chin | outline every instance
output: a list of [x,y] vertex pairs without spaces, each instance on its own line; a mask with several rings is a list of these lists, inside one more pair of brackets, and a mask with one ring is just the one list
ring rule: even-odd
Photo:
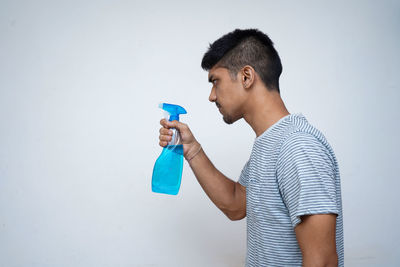
[[223,118],[224,122],[228,124],[232,124],[236,121],[239,120],[229,116],[223,116]]

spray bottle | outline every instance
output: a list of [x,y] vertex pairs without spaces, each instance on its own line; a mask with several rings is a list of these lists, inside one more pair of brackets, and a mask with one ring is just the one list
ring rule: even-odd
[[[178,194],[181,182],[183,163],[183,145],[179,144],[180,138],[179,132],[174,128],[172,128],[173,134],[171,140],[166,147],[164,147],[161,154],[156,161],[153,169],[152,180],[152,191],[154,192],[174,195]],[[170,121],[176,120],[179,121],[179,115],[188,113],[182,106],[164,103],[160,103],[159,107],[165,111],[165,118]]]

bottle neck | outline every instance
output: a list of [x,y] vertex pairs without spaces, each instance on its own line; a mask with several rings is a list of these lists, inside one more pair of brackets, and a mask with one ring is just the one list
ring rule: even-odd
[[174,121],[175,120],[179,121],[179,115],[170,115],[169,121]]

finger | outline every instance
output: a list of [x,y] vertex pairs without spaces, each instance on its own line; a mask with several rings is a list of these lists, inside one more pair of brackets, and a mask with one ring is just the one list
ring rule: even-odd
[[168,121],[165,119],[161,119],[160,122],[161,125],[166,128],[170,128],[168,125]]
[[159,144],[160,146],[164,147],[168,145],[168,142],[164,141],[160,141]]
[[160,135],[159,137],[160,141],[169,141],[167,142],[171,141],[172,137],[168,135]]
[[173,134],[172,130],[170,130],[166,128],[162,127],[163,128],[160,128],[159,132],[161,133],[159,134],[166,135],[173,135]]

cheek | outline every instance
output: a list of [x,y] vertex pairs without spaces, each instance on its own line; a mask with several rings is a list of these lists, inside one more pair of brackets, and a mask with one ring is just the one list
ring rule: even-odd
[[236,93],[238,89],[235,84],[229,83],[227,84],[220,84],[215,91],[216,99],[217,97],[217,102],[227,109],[230,109],[235,106],[239,99],[240,101],[240,96]]

